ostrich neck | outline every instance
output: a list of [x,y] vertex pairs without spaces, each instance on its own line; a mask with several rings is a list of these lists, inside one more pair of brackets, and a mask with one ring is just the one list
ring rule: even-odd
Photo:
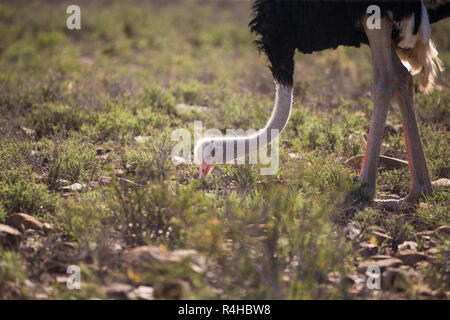
[[[271,117],[266,126],[257,133],[256,134],[244,137],[230,137],[223,140],[224,145],[222,150],[225,150],[223,157],[225,163],[240,157],[254,152],[268,144],[279,135],[286,125],[290,115],[292,104],[292,87],[289,87],[276,83],[276,95],[274,108]],[[234,148],[233,152],[229,152],[229,147]],[[239,145],[243,146],[240,148],[237,146]]]

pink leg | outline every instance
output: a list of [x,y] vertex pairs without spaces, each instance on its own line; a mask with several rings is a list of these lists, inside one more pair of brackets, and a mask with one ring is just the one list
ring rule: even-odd
[[399,105],[402,114],[403,122],[403,129],[405,137],[405,143],[407,151],[410,176],[410,190],[408,196],[401,200],[393,201],[394,200],[380,201],[379,204],[384,207],[390,209],[399,209],[410,206],[420,198],[424,194],[430,194],[432,190],[431,183],[422,146],[418,127],[414,110],[413,99],[413,86],[412,77],[399,60],[396,64],[396,70],[403,80],[403,85],[398,88],[396,92],[394,101]]
[[[392,59],[393,50],[391,37],[392,27],[392,23],[386,19],[382,19],[381,29],[365,29],[370,45],[372,53],[373,75],[373,80],[372,93],[374,105],[374,110],[372,115],[366,151],[363,161],[359,179],[362,185],[363,190],[371,199],[374,195],[375,191],[379,157],[386,119],[387,111],[393,97],[394,90],[393,90],[396,80]],[[366,25],[364,21],[363,25]]]
[[360,181],[363,188],[369,196],[373,197],[375,191],[378,162],[388,106],[392,102],[397,103],[401,110],[410,171],[410,192],[406,198],[399,200],[391,200],[377,201],[378,206],[393,210],[406,208],[416,201],[422,194],[431,192],[431,184],[421,142],[413,105],[413,92],[412,77],[398,58],[391,40],[392,23],[386,19],[382,19],[381,28],[372,30],[365,28],[372,52],[373,74],[373,87],[374,111],[372,116],[366,152],[360,175]]

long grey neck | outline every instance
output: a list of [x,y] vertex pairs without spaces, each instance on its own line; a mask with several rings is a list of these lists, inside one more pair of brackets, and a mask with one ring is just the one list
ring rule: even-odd
[[[222,150],[225,150],[223,157],[225,163],[233,160],[239,157],[255,152],[268,144],[278,136],[285,127],[288,121],[291,112],[293,97],[293,91],[292,86],[289,87],[276,83],[276,95],[274,108],[271,117],[266,126],[257,133],[256,134],[244,137],[228,137],[223,140],[224,145]],[[234,146],[234,152],[227,152],[227,148]],[[245,150],[242,147],[238,148],[238,144],[241,145],[245,144]]]

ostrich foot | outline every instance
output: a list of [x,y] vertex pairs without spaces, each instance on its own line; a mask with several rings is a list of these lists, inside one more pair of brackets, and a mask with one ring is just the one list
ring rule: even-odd
[[381,209],[389,211],[401,211],[411,209],[415,203],[406,198],[400,199],[384,199],[380,200],[378,199],[374,200],[375,207],[378,209]]
[[421,187],[416,186],[417,187],[410,191],[409,195],[404,198],[400,199],[378,199],[374,200],[375,207],[379,209],[383,209],[389,211],[401,211],[411,209],[414,205],[416,203],[420,200],[423,196],[431,194],[431,188],[425,188],[425,186],[419,186]]

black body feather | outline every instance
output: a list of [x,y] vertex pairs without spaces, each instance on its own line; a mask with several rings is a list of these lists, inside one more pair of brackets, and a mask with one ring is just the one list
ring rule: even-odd
[[[285,85],[292,85],[294,64],[293,57],[296,49],[304,53],[309,53],[337,47],[341,45],[358,47],[368,42],[367,38],[361,25],[361,19],[371,4],[380,6],[382,16],[392,14],[393,20],[397,22],[415,15],[414,33],[417,33],[421,19],[421,0],[254,0],[253,5],[253,18],[249,24],[251,31],[258,35],[257,45],[260,50],[266,54],[269,60],[269,66],[276,80]],[[394,29],[393,38],[397,35]]]

